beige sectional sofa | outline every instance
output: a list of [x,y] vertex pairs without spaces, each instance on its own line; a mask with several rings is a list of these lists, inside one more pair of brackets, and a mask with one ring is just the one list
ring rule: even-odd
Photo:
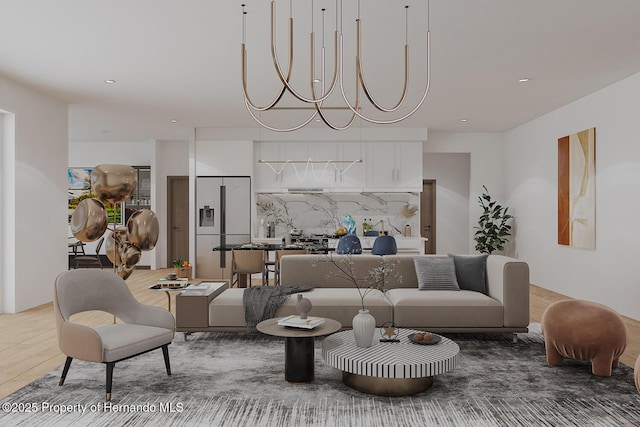
[[[377,290],[371,291],[366,297],[364,303],[376,320],[378,326],[393,319],[399,327],[426,329],[436,332],[527,332],[529,321],[529,269],[526,263],[506,256],[490,255],[486,261],[486,294],[469,290],[419,290],[413,255],[380,256],[363,254],[348,256],[356,277],[365,277],[367,273],[385,263],[393,265],[392,272],[385,280],[386,294]],[[309,315],[332,318],[338,321],[346,328],[351,327],[351,321],[361,307],[361,300],[357,290],[350,281],[336,276],[336,266],[330,262],[322,262],[322,255],[293,255],[282,257],[280,267],[281,285],[310,285],[314,289],[303,294],[314,304]],[[210,298],[208,304],[208,327],[190,328],[181,327],[178,313],[178,331],[196,331],[200,330],[233,331],[246,329],[243,305],[243,289],[232,288],[217,293]],[[296,295],[294,294],[277,310],[276,317],[295,314]],[[333,257],[348,257],[334,254]]]

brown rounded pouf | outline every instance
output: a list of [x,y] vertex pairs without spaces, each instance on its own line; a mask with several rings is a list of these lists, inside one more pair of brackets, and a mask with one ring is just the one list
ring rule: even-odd
[[563,300],[552,304],[544,311],[541,324],[545,342],[547,362],[551,365],[556,366],[562,365],[564,357],[582,361],[590,361],[592,365],[592,373],[598,376],[611,376],[611,368],[618,366],[619,358],[623,353],[627,344],[627,338],[626,327],[620,315],[613,310],[603,305],[583,300]]
[[636,387],[639,393],[640,393],[640,356],[637,357],[634,367],[634,378]]

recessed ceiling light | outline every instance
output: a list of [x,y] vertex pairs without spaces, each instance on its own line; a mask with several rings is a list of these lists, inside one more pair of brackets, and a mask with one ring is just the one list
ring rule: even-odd
[[104,83],[111,84],[113,84],[117,81],[110,79],[106,79],[108,80],[104,80]]
[[531,80],[528,78],[520,78],[518,81],[521,83],[527,82]]
[[460,119],[461,122],[468,122],[468,119]]
[[108,133],[108,130],[104,129],[103,129],[99,131],[101,132],[99,133],[104,133],[102,134],[107,133]]
[[171,123],[176,123],[179,121],[175,119],[173,119],[172,118]]

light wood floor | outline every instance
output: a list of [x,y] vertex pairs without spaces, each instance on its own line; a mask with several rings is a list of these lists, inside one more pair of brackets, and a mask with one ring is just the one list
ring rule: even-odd
[[[64,363],[65,357],[58,349],[55,322],[51,303],[16,314],[0,314],[0,327],[2,331],[2,338],[0,342],[0,399],[5,397]],[[168,270],[136,270],[127,281],[134,296],[142,303],[167,308],[167,297],[165,292],[148,290],[148,286],[166,275]],[[568,297],[531,285],[531,321],[539,322],[544,310],[549,304]],[[640,321],[625,318],[630,342],[620,361],[632,367],[640,352]],[[113,320],[112,316],[102,312],[88,312],[75,315],[72,320],[88,325],[95,325]],[[175,305],[175,293],[171,292],[172,310]]]

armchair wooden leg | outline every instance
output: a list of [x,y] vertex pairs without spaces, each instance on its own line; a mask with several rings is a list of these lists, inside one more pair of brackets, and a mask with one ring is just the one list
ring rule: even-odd
[[162,345],[162,351],[163,353],[166,370],[168,375],[171,375],[170,360],[169,358],[168,345],[164,345],[163,347]]
[[115,364],[115,362],[106,362],[106,401],[110,401],[111,399],[112,383],[113,371]]
[[66,378],[66,376],[70,367],[71,363],[73,359],[72,357],[67,357],[65,363],[61,377],[59,382],[59,386],[61,386],[63,385]]

